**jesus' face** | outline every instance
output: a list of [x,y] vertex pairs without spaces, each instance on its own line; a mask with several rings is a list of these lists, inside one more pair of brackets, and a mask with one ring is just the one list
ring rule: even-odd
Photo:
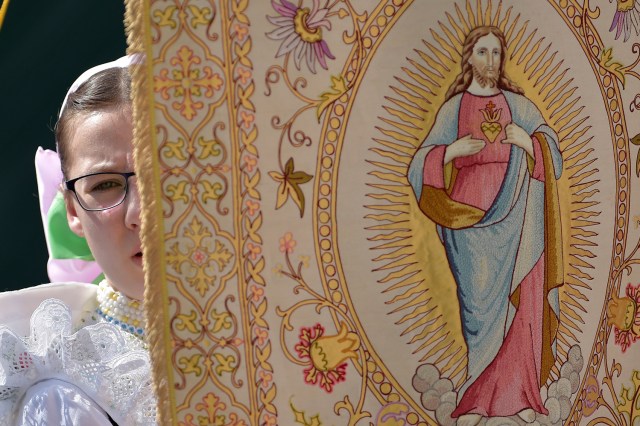
[[479,38],[473,48],[469,61],[472,67],[474,80],[482,87],[495,87],[499,77],[502,51],[499,39],[494,35],[490,33],[485,36]]

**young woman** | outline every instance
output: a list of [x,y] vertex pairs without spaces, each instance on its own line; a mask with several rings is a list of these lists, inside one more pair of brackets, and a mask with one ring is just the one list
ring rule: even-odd
[[[0,424],[81,424],[102,425],[155,424],[155,403],[151,383],[149,358],[144,340],[144,320],[142,306],[144,276],[140,238],[140,204],[132,156],[132,129],[129,66],[133,58],[128,57],[86,71],[72,86],[63,104],[56,128],[59,164],[55,153],[39,150],[35,163],[59,169],[40,172],[41,200],[45,203],[47,239],[52,257],[49,264],[50,277],[55,280],[91,282],[101,270],[99,285],[65,282],[45,285],[0,295]],[[46,180],[53,182],[60,192],[54,198],[46,187]]]

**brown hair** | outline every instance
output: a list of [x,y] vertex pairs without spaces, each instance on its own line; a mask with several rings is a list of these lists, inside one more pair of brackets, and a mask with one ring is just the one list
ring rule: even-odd
[[114,108],[123,107],[131,104],[131,78],[127,68],[121,68],[117,67],[104,70],[93,75],[85,82],[79,86],[77,90],[69,95],[54,129],[58,153],[60,158],[63,175],[67,178],[68,156],[68,141],[69,133],[75,119],[81,115],[110,110]]
[[457,94],[465,91],[471,83],[473,78],[473,71],[469,60],[473,52],[473,48],[479,39],[487,35],[492,34],[497,37],[501,45],[501,53],[499,73],[497,84],[498,88],[521,94],[525,93],[522,89],[506,77],[504,70],[505,66],[505,57],[507,50],[506,39],[502,31],[498,28],[494,26],[480,26],[472,30],[467,36],[463,44],[461,62],[462,70],[449,88],[445,96],[445,102]]

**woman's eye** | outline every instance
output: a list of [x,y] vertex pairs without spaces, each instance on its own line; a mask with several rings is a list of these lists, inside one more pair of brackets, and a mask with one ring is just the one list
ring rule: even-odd
[[122,187],[122,183],[118,181],[110,180],[108,181],[98,182],[98,183],[94,185],[91,189],[92,192],[99,191],[105,191]]

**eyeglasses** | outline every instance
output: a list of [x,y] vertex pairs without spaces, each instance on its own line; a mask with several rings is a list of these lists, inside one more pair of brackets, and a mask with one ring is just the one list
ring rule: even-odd
[[129,187],[128,181],[130,177],[135,176],[135,172],[120,173],[114,172],[100,172],[86,175],[73,179],[64,182],[67,189],[73,192],[78,202],[83,209],[87,211],[100,211],[110,209],[119,205],[124,201],[127,195]]

